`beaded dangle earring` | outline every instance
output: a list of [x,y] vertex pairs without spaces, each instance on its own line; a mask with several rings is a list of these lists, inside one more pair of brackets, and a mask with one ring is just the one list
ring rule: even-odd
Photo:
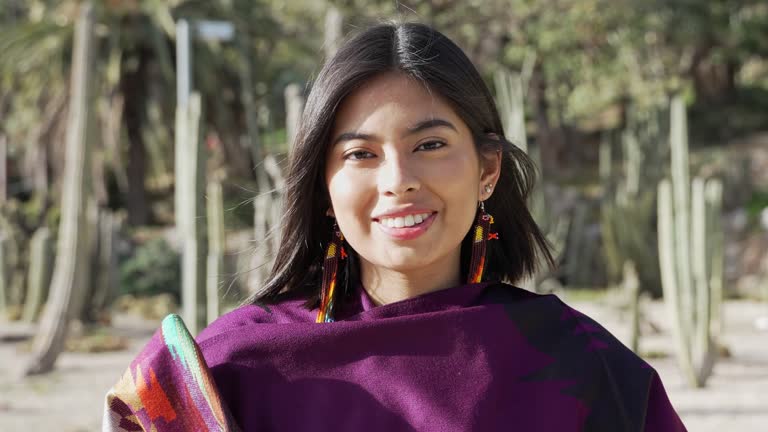
[[322,277],[321,302],[316,321],[317,323],[326,322],[334,322],[333,311],[336,291],[339,261],[345,259],[347,255],[343,245],[344,238],[335,221],[334,222],[332,237],[326,249],[324,257]]
[[[473,229],[474,237],[473,235],[472,254],[470,268],[468,275],[468,283],[478,283],[482,281],[484,271],[486,262],[486,241],[498,239],[498,233],[491,233],[490,226],[494,223],[493,216],[489,215],[485,210],[484,201],[480,201],[478,215]],[[486,193],[492,192],[492,186],[486,184],[485,189]]]

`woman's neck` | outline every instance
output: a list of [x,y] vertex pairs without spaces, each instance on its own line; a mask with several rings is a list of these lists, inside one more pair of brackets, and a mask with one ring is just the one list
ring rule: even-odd
[[362,259],[360,261],[361,281],[364,288],[373,302],[378,306],[396,302],[431,292],[458,286],[460,282],[459,262],[443,263],[434,265],[429,268],[422,268],[411,271],[398,271],[377,266]]

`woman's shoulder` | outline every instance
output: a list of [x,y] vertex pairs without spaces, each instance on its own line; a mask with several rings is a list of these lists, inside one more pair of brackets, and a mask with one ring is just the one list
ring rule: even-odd
[[[649,403],[665,407],[669,404],[663,386],[655,369],[625,345],[607,329],[589,316],[570,306],[553,294],[536,294],[508,285],[498,285],[487,296],[496,303],[503,305],[506,315],[525,338],[527,342],[539,351],[548,355],[551,361],[546,367],[538,371],[531,379],[550,379],[557,377],[572,382],[569,392],[587,400],[591,399],[595,401],[593,408],[602,413],[596,418],[611,419],[619,424],[630,421],[636,424],[649,415],[645,410]],[[668,416],[674,420],[677,416]]]
[[252,326],[267,324],[280,324],[310,322],[314,322],[314,312],[304,307],[305,299],[299,298],[292,298],[273,304],[259,303],[242,305],[224,314],[215,320],[202,331],[197,338],[198,343],[204,343],[209,340],[223,334],[248,330],[253,331]]
[[551,346],[592,356],[600,356],[608,352],[614,353],[631,364],[645,368],[651,367],[627,347],[608,330],[591,317],[566,303],[555,294],[538,294],[506,284],[499,284],[486,294],[486,301],[503,305],[507,316],[523,334],[532,338],[541,346]]
[[164,318],[159,328],[116,383],[107,393],[104,408],[103,431],[149,430],[158,431],[218,430],[235,431],[239,430],[227,407],[222,401],[206,361],[181,317],[173,313]]

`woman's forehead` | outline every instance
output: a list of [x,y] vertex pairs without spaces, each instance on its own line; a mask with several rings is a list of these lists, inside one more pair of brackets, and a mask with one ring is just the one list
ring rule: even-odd
[[344,99],[336,112],[333,130],[335,135],[349,131],[376,132],[361,129],[395,126],[404,129],[419,121],[436,118],[446,119],[458,127],[467,127],[442,96],[435,92],[423,82],[402,73],[391,72],[373,77]]

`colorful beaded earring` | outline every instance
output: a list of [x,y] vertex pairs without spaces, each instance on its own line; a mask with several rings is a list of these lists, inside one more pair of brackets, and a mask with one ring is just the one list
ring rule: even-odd
[[[479,209],[473,231],[472,255],[470,265],[470,270],[468,274],[468,283],[477,283],[481,282],[485,268],[486,260],[486,244],[488,240],[495,240],[499,238],[498,233],[491,233],[490,228],[494,221],[493,216],[486,213],[485,208],[484,201],[480,201]],[[486,193],[492,192],[492,186],[486,184],[485,189]]]
[[344,238],[335,221],[334,224],[331,239],[326,249],[323,263],[321,297],[321,302],[316,320],[317,323],[326,322],[333,322],[333,310],[336,291],[339,261],[346,258],[346,252],[343,246]]

